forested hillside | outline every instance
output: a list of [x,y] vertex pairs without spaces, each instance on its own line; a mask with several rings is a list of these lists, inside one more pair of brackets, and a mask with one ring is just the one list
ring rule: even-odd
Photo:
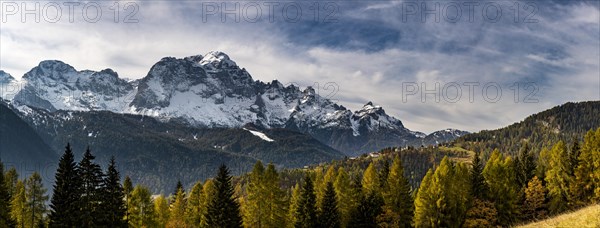
[[495,130],[485,130],[460,137],[451,144],[476,151],[482,151],[487,157],[492,149],[498,149],[503,153],[514,155],[518,152],[522,145],[526,142],[536,155],[544,148],[547,148],[561,140],[568,143],[572,143],[576,139],[581,141],[586,131],[600,127],[600,101],[588,101],[574,103],[570,102],[530,116],[520,122]]

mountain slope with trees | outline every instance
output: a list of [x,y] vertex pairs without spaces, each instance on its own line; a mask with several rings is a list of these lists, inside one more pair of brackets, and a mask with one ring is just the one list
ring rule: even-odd
[[343,154],[325,145],[308,135],[284,129],[263,129],[253,125],[247,125],[241,129],[219,128],[196,128],[175,120],[167,122],[144,116],[127,114],[119,114],[106,111],[75,112],[71,111],[61,111],[49,112],[41,109],[27,108],[19,113],[54,151],[62,151],[66,142],[70,142],[76,154],[76,158],[80,156],[87,146],[94,148],[100,165],[107,165],[112,155],[123,164],[123,173],[139,183],[143,183],[154,191],[166,190],[168,186],[173,186],[179,179],[189,186],[196,180],[208,178],[210,171],[216,169],[221,163],[232,167],[232,173],[237,175],[248,171],[257,160],[272,162],[278,166],[292,168],[344,158]]
[[498,149],[504,153],[515,155],[526,142],[536,155],[544,148],[549,148],[554,144],[561,140],[569,144],[577,140],[581,140],[586,132],[586,131],[600,127],[600,101],[586,101],[584,102],[569,102],[532,115],[524,119],[524,120],[496,130],[485,130],[463,136],[455,140],[452,144],[475,151],[481,151],[487,157],[492,149]]

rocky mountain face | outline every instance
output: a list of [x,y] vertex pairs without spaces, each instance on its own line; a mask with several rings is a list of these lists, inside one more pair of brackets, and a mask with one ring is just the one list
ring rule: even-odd
[[[234,174],[241,174],[250,171],[256,161],[271,162],[280,168],[297,168],[312,164],[342,159],[344,154],[320,142],[309,135],[285,129],[264,129],[249,123],[241,128],[199,128],[180,121],[162,121],[142,115],[122,114],[106,111],[70,111],[60,110],[52,112],[43,109],[26,106],[14,106],[0,103],[0,107],[10,107],[7,111],[18,113],[18,117],[13,114],[12,119],[19,119],[22,125],[34,127],[28,134],[34,134],[13,141],[19,145],[36,145],[26,141],[37,139],[43,145],[49,145],[53,151],[44,156],[27,153],[13,153],[9,151],[9,155],[25,159],[29,156],[42,159],[52,155],[51,165],[57,163],[58,157],[54,155],[62,153],[68,141],[72,146],[78,161],[88,145],[100,164],[107,164],[111,156],[115,156],[122,174],[130,176],[135,183],[141,183],[151,188],[155,192],[167,191],[179,180],[190,187],[196,181],[211,177],[220,164],[226,164]],[[3,132],[0,139],[12,137],[11,132]],[[16,127],[2,126],[1,129],[10,131]],[[30,150],[39,153],[45,153],[45,150]],[[54,170],[49,170],[51,176]],[[7,145],[1,144],[2,149]]]
[[370,102],[354,112],[321,96],[311,87],[301,89],[293,85],[285,86],[277,80],[267,83],[254,80],[246,70],[240,67],[225,53],[213,51],[206,54],[180,58],[167,57],[154,64],[146,76],[139,80],[129,81],[119,78],[117,73],[109,69],[97,72],[88,70],[78,71],[69,65],[59,61],[44,61],[23,76],[20,82],[22,86],[12,100],[13,104],[30,106],[52,112],[59,110],[78,111],[110,111],[116,113],[150,116],[163,121],[177,121],[201,128],[240,128],[249,123],[264,129],[284,128],[308,134],[320,141],[350,156],[356,155],[390,146],[401,146],[440,143],[453,139],[454,135],[430,135],[428,140],[424,140],[425,134],[406,129],[401,121],[387,114],[382,107],[377,106]]

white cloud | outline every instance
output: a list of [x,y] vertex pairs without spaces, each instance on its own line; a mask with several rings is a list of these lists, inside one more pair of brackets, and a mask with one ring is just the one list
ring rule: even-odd
[[[367,19],[375,23],[383,23],[399,31],[401,39],[399,44],[379,51],[338,48],[325,45],[307,46],[292,42],[280,23],[285,22],[233,23],[220,23],[215,17],[212,23],[202,23],[199,5],[186,2],[149,1],[139,3],[139,23],[127,24],[103,20],[95,24],[82,22],[70,23],[63,21],[57,24],[8,22],[1,25],[0,38],[0,68],[18,78],[44,59],[58,59],[70,64],[79,70],[112,68],[123,77],[142,78],[154,63],[164,56],[181,57],[205,53],[211,50],[222,50],[250,72],[255,79],[266,81],[278,79],[284,83],[296,83],[304,86],[334,82],[339,85],[339,91],[331,98],[339,100],[341,104],[354,110],[370,100],[384,107],[386,111],[398,117],[410,129],[427,132],[450,127],[473,131],[500,127],[518,121],[531,114],[568,101],[600,99],[598,9],[582,3],[558,7],[559,12],[551,15],[539,15],[539,23],[527,25],[472,23],[425,23],[407,24],[391,10],[382,8],[385,3],[375,3],[343,14],[358,19]],[[480,82],[472,104],[467,97],[467,87],[463,86],[461,99],[456,104],[442,99],[439,103],[428,100],[423,103],[419,96],[410,97],[406,103],[402,101],[402,82],[426,82],[429,89],[435,81],[443,85],[452,82]],[[538,103],[515,103],[513,91],[508,87],[515,82],[532,79],[539,85]],[[497,103],[485,102],[480,88],[487,82],[498,82],[503,88],[503,98]],[[557,57],[543,48],[560,50],[568,55],[563,58]],[[403,42],[421,46],[408,49]],[[443,48],[459,48],[461,51],[447,51]],[[547,65],[561,70],[544,70]],[[534,52],[528,52],[538,46],[544,47]],[[283,26],[301,26],[291,23]],[[341,23],[334,26],[345,26]]]

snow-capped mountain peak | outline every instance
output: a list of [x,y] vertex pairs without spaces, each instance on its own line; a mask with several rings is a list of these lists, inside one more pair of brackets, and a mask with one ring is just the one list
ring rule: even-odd
[[199,61],[199,64],[205,68],[207,70],[212,71],[220,69],[234,69],[238,68],[237,64],[232,60],[230,59],[228,55],[222,52],[218,51],[212,51],[208,53]]
[[0,84],[8,83],[14,80],[14,78],[9,74],[2,70],[0,70]]

